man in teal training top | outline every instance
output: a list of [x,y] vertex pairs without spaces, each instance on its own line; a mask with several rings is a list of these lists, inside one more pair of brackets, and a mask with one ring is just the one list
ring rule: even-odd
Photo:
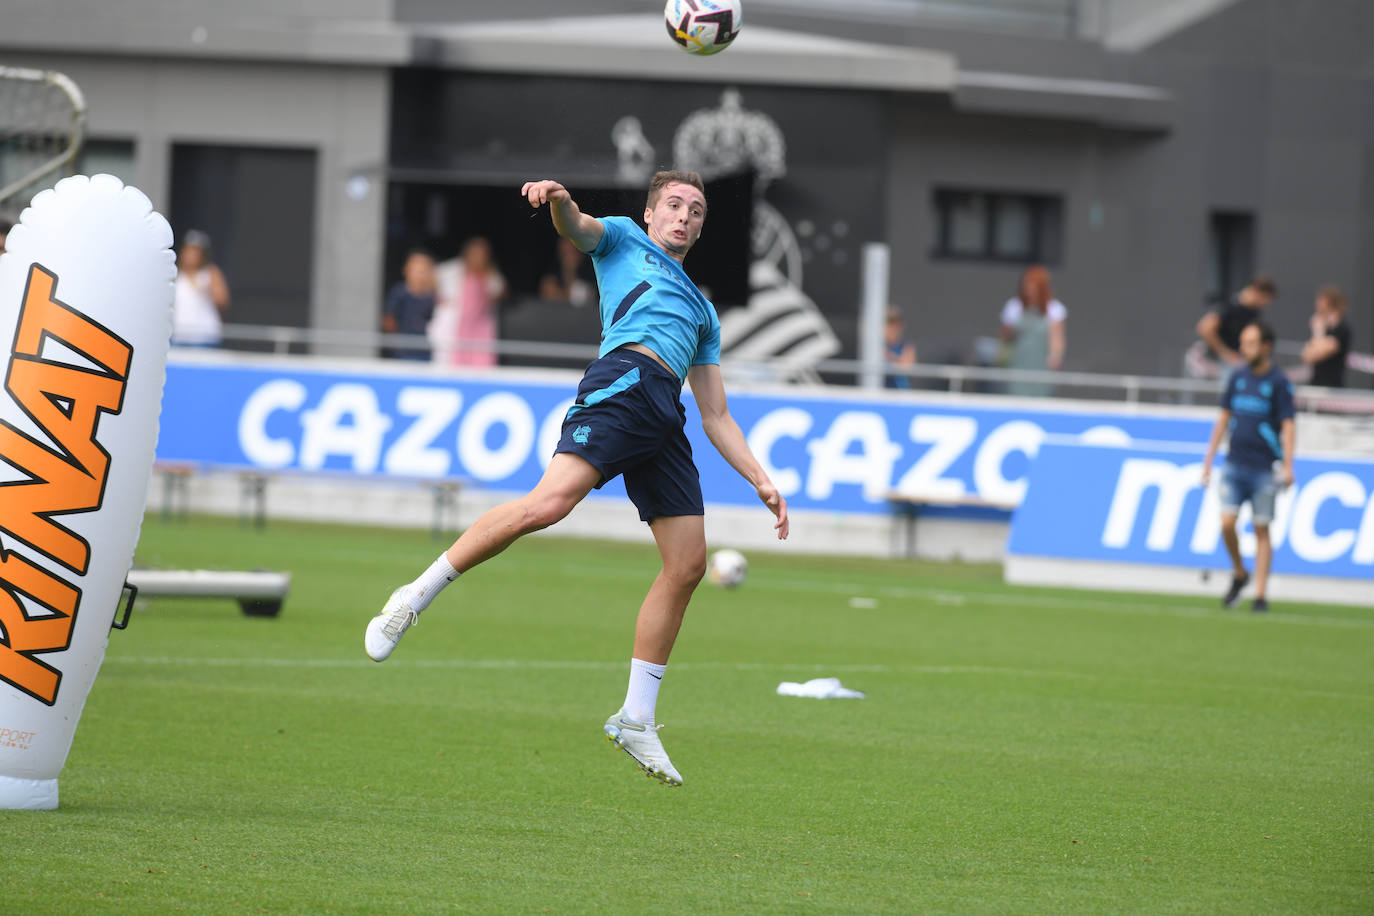
[[527,182],[521,192],[535,209],[548,203],[555,230],[593,258],[598,282],[602,335],[599,357],[588,366],[554,454],[541,480],[528,494],[484,512],[418,579],[397,589],[366,629],[365,650],[372,659],[383,662],[439,591],[462,574],[503,551],[522,535],[550,526],[566,516],[591,490],[622,474],[629,497],[652,532],[663,564],[638,612],[627,696],[621,709],[604,723],[605,738],[631,755],[646,773],[673,787],[683,783],[658,739],[655,710],[659,687],[688,603],[707,566],[700,481],[684,430],[685,414],[680,398],[683,381],[690,383],[708,440],[751,485],[775,518],[777,537],[788,537],[788,508],[729,413],[720,370],[720,324],[714,308],[685,273],[682,262],[701,234],[706,212],[705,188],[696,172],[667,171],[654,175],[644,212],[644,229],[627,217],[595,218],[581,212],[563,184],[550,180]]

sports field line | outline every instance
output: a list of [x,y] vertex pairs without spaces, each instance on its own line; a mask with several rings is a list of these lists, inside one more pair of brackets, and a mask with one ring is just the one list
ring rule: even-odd
[[[1316,626],[1357,629],[1374,629],[1374,619],[1290,614],[1275,610],[1256,616],[1241,608],[1226,611],[1214,604],[1205,606],[1163,605],[1150,602],[1147,596],[1125,593],[1111,601],[1034,593],[1036,589],[999,591],[961,590],[900,586],[878,586],[862,583],[839,583],[798,576],[785,579],[753,574],[747,587],[774,591],[825,592],[847,597],[883,597],[899,599],[919,599],[954,607],[972,604],[995,605],[1014,604],[1029,607],[1137,614],[1248,623],[1261,619],[1287,625]],[[576,578],[617,579],[651,581],[643,572],[622,571],[618,572],[567,565],[551,567],[558,575]]]
[[[672,663],[675,671],[723,670],[792,673],[804,672],[820,675],[853,674],[976,675],[1049,680],[1108,681],[1178,688],[1203,688],[1348,701],[1374,702],[1374,695],[1294,688],[1251,682],[1238,684],[1210,683],[1059,670],[960,665],[810,664],[690,661]],[[248,668],[305,668],[328,669],[374,667],[377,663],[367,659],[350,658],[195,657],[107,655],[106,663],[142,666]],[[409,668],[459,670],[568,670],[625,671],[625,661],[485,659],[407,659],[391,661],[387,667],[401,669]]]
[[1350,618],[1268,612],[1263,615],[1253,615],[1242,609],[1224,611],[1218,607],[1163,605],[1133,601],[1124,595],[1121,600],[1106,601],[1091,599],[1009,592],[956,591],[898,586],[871,586],[855,583],[794,583],[779,581],[762,581],[750,584],[778,590],[804,591],[810,593],[825,591],[839,595],[921,599],[952,606],[975,604],[997,605],[1014,604],[1025,606],[1076,610],[1118,612],[1197,619],[1251,622],[1260,619],[1289,624],[1366,629],[1374,628],[1374,619]]

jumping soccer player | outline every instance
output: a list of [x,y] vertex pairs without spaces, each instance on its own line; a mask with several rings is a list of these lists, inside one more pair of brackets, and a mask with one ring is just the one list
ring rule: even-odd
[[[1236,524],[1240,505],[1250,502],[1256,539],[1254,612],[1268,611],[1266,591],[1272,555],[1269,527],[1273,518],[1277,491],[1293,483],[1293,458],[1296,438],[1292,386],[1284,374],[1271,361],[1275,335],[1272,327],[1262,322],[1253,322],[1242,330],[1239,341],[1240,353],[1245,363],[1230,374],[1221,399],[1221,407],[1203,462],[1203,486],[1209,482],[1211,466],[1223,435],[1230,430],[1229,446],[1220,481],[1222,536],[1233,565],[1233,577],[1222,602],[1225,607],[1233,607],[1250,579],[1241,559]],[[1276,476],[1274,463],[1281,462]]]
[[561,521],[590,491],[623,474],[627,493],[654,536],[663,564],[638,613],[628,688],[623,707],[604,723],[606,739],[629,753],[645,772],[671,787],[683,784],[657,736],[655,709],[659,687],[689,601],[706,568],[704,510],[698,474],[684,430],[685,413],[679,397],[684,379],[690,383],[708,440],[745,479],[776,518],[777,536],[788,537],[787,504],[753,454],[728,410],[719,364],[721,328],[714,308],[683,271],[682,262],[702,231],[706,210],[705,190],[697,173],[672,171],[655,174],[649,189],[643,230],[628,217],[595,218],[582,213],[563,185],[550,179],[526,183],[521,191],[533,208],[548,204],[555,230],[593,258],[601,300],[602,337],[598,359],[589,364],[563,425],[560,441],[543,477],[529,494],[486,511],[416,580],[397,589],[366,629],[365,650],[374,661],[384,661],[440,590],[463,573],[502,552],[519,537]]

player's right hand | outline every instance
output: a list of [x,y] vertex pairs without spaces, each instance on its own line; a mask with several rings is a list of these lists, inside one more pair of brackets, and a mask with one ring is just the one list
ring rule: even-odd
[[776,517],[775,529],[779,540],[787,539],[790,529],[786,500],[771,482],[766,481],[755,489],[758,496]]
[[551,200],[564,200],[570,198],[570,194],[562,184],[556,181],[546,179],[524,183],[521,192],[527,199],[532,207],[537,208]]

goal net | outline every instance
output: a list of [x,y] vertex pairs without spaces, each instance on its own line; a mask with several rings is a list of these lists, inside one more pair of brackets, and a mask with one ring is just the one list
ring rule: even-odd
[[86,112],[84,98],[78,86],[67,76],[58,72],[0,66],[0,215],[15,216],[34,194],[71,171],[82,145]]

